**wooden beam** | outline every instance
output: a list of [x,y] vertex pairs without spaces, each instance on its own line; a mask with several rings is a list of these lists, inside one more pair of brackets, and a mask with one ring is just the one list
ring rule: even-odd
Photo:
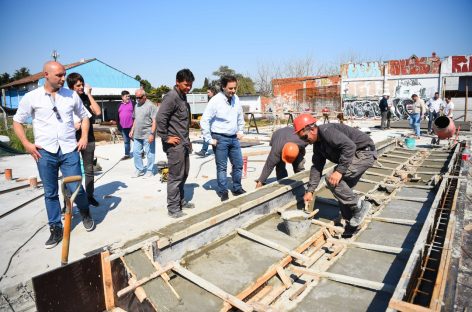
[[[167,273],[164,273],[160,276],[163,278],[164,282],[170,289],[175,296],[180,302],[181,298],[175,289],[170,283],[170,278]],[[144,252],[157,271],[162,270],[162,266],[157,262],[155,262],[152,256],[148,251],[144,250]]]
[[335,226],[326,222],[320,221],[316,219],[311,220],[312,223],[317,225],[331,229],[339,233],[343,233],[344,232],[344,228],[337,226]]
[[282,245],[269,240],[250,232],[240,228],[238,228],[237,231],[240,235],[255,241],[266,246],[279,251],[287,254],[293,257],[293,258],[302,260],[302,261],[306,262],[310,261],[309,257],[303,255],[295,251],[293,251]]
[[286,288],[290,288],[292,285],[292,283],[289,277],[285,274],[284,270],[281,266],[277,266],[276,270],[279,276]]
[[421,224],[415,220],[405,219],[393,218],[389,218],[374,216],[370,217],[365,218],[368,220],[378,221],[381,222],[397,224],[406,225],[410,225]]
[[355,247],[368,250],[398,254],[403,252],[407,252],[412,250],[398,247],[394,247],[382,245],[374,244],[349,241],[334,239],[328,239],[328,242],[330,242],[338,244],[343,244],[349,246]]
[[327,272],[318,271],[311,269],[302,268],[293,266],[289,269],[297,273],[306,274],[312,276],[326,278],[338,282],[351,285],[389,293],[393,293],[395,289],[393,285],[357,278],[345,275],[338,274]]
[[112,278],[111,265],[110,261],[105,259],[109,257],[109,251],[105,251],[101,253],[101,259],[102,277],[104,292],[104,297],[106,310],[110,310],[115,307],[114,296],[114,291]]
[[432,310],[428,308],[410,303],[402,301],[395,299],[392,298],[389,303],[388,307],[395,310],[403,312],[431,312]]
[[147,277],[143,278],[139,280],[134,284],[130,285],[119,291],[118,290],[117,296],[120,297],[132,291],[138,287],[148,282],[153,279],[158,277],[164,273],[172,269],[175,265],[175,264],[176,263],[172,262],[165,266],[160,270],[154,272]]
[[427,202],[428,200],[428,198],[424,197],[418,197],[400,196],[396,196],[392,199],[399,200],[401,200],[417,202]]
[[254,310],[253,307],[234,296],[224,291],[215,285],[207,281],[188,270],[184,268],[177,263],[175,263],[172,268],[172,270],[197,285],[218,297],[226,302],[230,303],[233,306],[241,310],[246,312],[246,311],[250,312]]

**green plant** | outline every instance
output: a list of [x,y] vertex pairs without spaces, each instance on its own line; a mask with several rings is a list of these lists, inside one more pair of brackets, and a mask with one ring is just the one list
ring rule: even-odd
[[[10,146],[15,149],[22,152],[26,152],[21,142],[14,132],[12,128],[12,122],[10,118],[8,121],[9,126],[9,130],[0,130],[0,135],[4,135],[9,137],[10,141]],[[26,136],[30,142],[34,142],[34,135],[33,130],[31,126],[24,126]]]

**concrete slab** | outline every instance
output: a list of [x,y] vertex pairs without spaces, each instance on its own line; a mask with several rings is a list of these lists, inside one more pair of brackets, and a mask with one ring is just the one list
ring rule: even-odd
[[363,232],[360,235],[356,241],[359,242],[376,244],[381,245],[411,249],[413,246],[418,236],[421,229],[417,227],[379,222],[374,221],[374,222],[369,223],[368,228]]
[[409,201],[399,200],[392,200],[383,208],[378,217],[391,218],[395,218],[413,220],[420,222],[424,221],[430,208],[431,202],[422,203]]

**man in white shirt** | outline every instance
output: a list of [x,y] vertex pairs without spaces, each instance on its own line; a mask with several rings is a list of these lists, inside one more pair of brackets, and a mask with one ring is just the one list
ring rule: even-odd
[[217,170],[218,189],[217,193],[222,202],[228,200],[227,173],[227,160],[229,159],[232,165],[232,176],[233,188],[232,192],[235,197],[247,192],[241,186],[243,163],[241,148],[239,140],[243,137],[244,123],[243,111],[238,96],[236,95],[237,87],[237,77],[230,75],[221,77],[221,92],[211,98],[203,114],[201,121],[201,127],[205,142],[213,145]]
[[[43,184],[45,196],[45,202],[51,234],[45,244],[45,248],[53,248],[62,240],[63,232],[61,218],[61,208],[58,193],[58,181],[59,169],[61,170],[63,177],[81,175],[80,160],[78,151],[85,149],[88,142],[87,134],[90,125],[87,112],[77,93],[63,87],[65,80],[66,71],[63,65],[57,62],[51,61],[45,64],[43,69],[45,85],[27,93],[21,100],[16,114],[13,119],[13,129],[27,152],[31,154],[37,163],[39,173]],[[81,185],[75,201],[80,211],[85,229],[90,232],[96,226],[90,215],[87,197]],[[23,126],[31,116],[34,132],[34,143],[28,141]],[[73,113],[82,121],[80,141],[76,142]],[[75,190],[79,182],[66,185],[71,193]]]
[[442,100],[439,96],[439,92],[436,92],[433,98],[429,99],[428,103],[427,101],[427,106],[429,110],[428,132],[428,133],[432,135],[432,124],[434,120],[438,117],[439,117],[439,113],[442,105],[443,106],[444,105]]
[[446,104],[444,108],[444,115],[452,119],[453,117],[454,104],[451,100],[451,97],[449,96],[445,98]]

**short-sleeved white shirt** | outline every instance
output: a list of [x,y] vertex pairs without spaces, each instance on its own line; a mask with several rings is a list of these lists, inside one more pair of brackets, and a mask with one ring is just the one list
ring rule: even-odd
[[33,127],[35,144],[40,146],[48,152],[55,153],[61,148],[62,153],[69,153],[76,149],[77,145],[75,134],[74,122],[73,115],[76,114],[81,120],[87,116],[87,111],[77,93],[68,89],[62,88],[57,91],[54,98],[48,93],[43,86],[27,93],[21,100],[17,111],[13,119],[14,121],[24,124],[31,116]]
[[[449,116],[449,112],[452,110],[454,110],[454,104],[451,100],[448,104],[447,102],[446,105],[444,109],[444,114],[445,116]],[[453,117],[453,112],[452,112],[450,117]]]

